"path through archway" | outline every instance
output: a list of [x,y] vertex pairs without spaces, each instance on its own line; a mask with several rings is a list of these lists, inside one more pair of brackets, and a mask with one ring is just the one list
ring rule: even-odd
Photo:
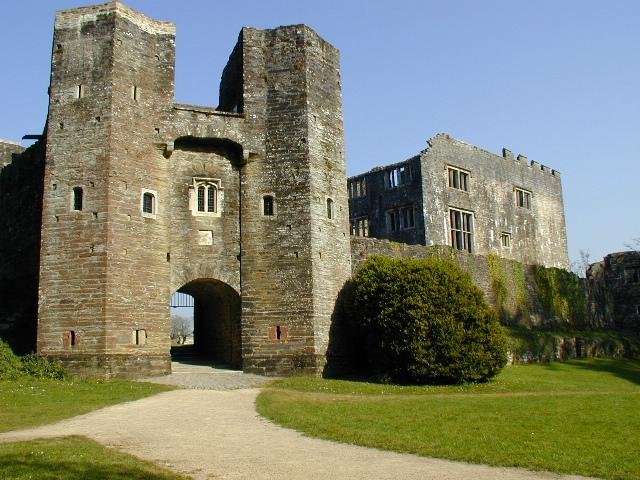
[[193,315],[193,345],[178,346],[172,348],[172,355],[176,358],[189,355],[197,359],[210,361],[233,368],[242,368],[241,343],[240,312],[240,298],[238,294],[232,287],[225,283],[214,279],[197,279],[182,286],[176,291],[189,295],[194,298]]

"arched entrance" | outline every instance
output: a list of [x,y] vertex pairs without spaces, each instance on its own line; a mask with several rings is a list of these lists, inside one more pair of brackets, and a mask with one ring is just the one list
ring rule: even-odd
[[187,283],[176,291],[180,293],[184,293],[193,297],[194,302],[193,311],[193,345],[186,345],[172,348],[172,356],[182,356],[186,353],[200,359],[213,361],[234,368],[242,369],[240,310],[240,298],[238,294],[232,287],[225,283],[214,279],[198,279]]

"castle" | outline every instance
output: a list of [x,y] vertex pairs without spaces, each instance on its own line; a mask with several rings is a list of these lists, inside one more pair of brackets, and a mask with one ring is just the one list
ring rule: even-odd
[[170,373],[169,299],[176,290],[194,296],[195,342],[216,359],[249,372],[265,374],[317,373],[324,367],[337,294],[352,273],[352,244],[360,236],[375,236],[409,243],[442,244],[474,253],[494,253],[524,262],[563,267],[568,265],[560,174],[505,151],[502,158],[442,135],[430,140],[430,148],[413,159],[346,180],[339,52],[304,24],[266,30],[243,28],[222,75],[218,108],[174,103],[175,28],[172,23],[155,21],[117,2],[63,11],[55,16],[48,118],[42,138],[28,149],[0,141],[0,226],[7,234],[1,242],[0,288],[6,301],[0,308],[0,336],[37,340],[37,353],[63,361],[73,373],[130,377]]

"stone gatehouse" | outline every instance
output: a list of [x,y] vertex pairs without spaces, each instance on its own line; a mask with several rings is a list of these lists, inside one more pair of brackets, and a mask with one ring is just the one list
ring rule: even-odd
[[[323,370],[336,297],[351,273],[350,219],[344,149],[339,52],[304,24],[266,30],[243,28],[222,75],[218,108],[177,104],[174,100],[175,25],[151,19],[117,2],[62,11],[55,16],[48,120],[40,140],[28,149],[0,141],[0,226],[7,234],[0,242],[0,288],[8,301],[0,305],[0,336],[36,348],[39,354],[62,360],[74,373],[130,377],[170,372],[169,299],[176,290],[194,296],[195,342],[217,360],[251,372],[270,375]],[[560,199],[552,209],[537,208],[512,225],[539,230],[539,236],[516,244],[523,250],[533,248],[552,224],[559,241],[521,260],[566,265],[566,241],[559,176],[541,168],[511,185],[531,194],[533,204],[544,197],[539,185]],[[421,195],[414,222],[420,227],[418,243],[442,241],[428,233],[427,220],[447,231],[444,215],[432,219],[431,204],[440,200]],[[477,196],[475,205],[459,204],[481,218],[487,199]],[[476,168],[463,159],[446,161],[460,172],[476,172]],[[494,232],[507,231],[500,218],[486,214],[486,225],[495,222]],[[422,193],[441,179],[421,174]],[[483,181],[480,175],[470,180],[476,192]],[[485,238],[476,231],[478,250]],[[492,191],[486,184],[482,195],[489,197]]]

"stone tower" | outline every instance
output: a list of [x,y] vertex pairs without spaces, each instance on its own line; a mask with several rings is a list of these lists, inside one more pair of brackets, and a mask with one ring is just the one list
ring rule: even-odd
[[169,297],[178,290],[195,296],[195,342],[217,359],[262,374],[285,374],[294,371],[319,372],[324,364],[335,298],[351,271],[338,51],[303,24],[269,30],[243,29],[223,75],[218,108],[174,104],[174,25],[145,17],[118,2],[58,12],[55,25],[46,150],[40,267],[38,338],[38,353],[63,360],[72,371],[109,376],[138,376],[170,372]]

